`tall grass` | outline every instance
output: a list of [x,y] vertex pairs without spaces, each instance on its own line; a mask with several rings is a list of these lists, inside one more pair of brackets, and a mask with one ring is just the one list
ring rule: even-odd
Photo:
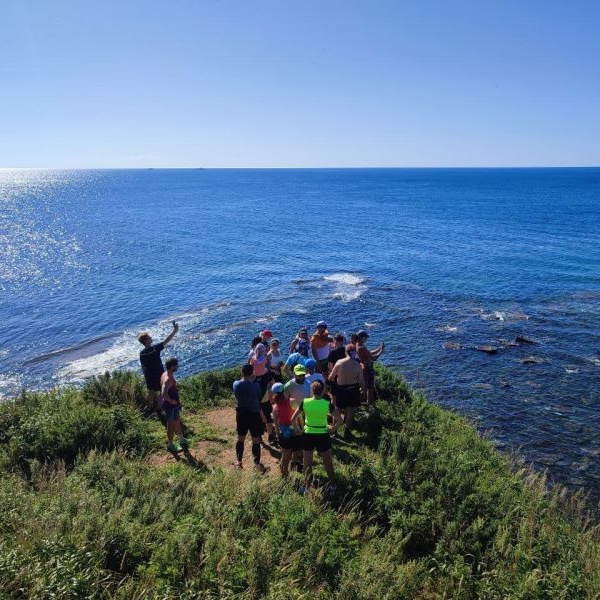
[[[359,418],[359,444],[334,444],[340,491],[335,502],[319,494],[301,498],[294,483],[231,471],[199,471],[182,464],[158,466],[144,459],[150,425],[135,409],[144,395],[136,375],[115,375],[90,383],[81,393],[73,390],[23,396],[5,410],[0,419],[0,451],[3,457],[0,485],[0,598],[352,598],[600,598],[600,543],[597,528],[584,520],[581,503],[558,489],[548,491],[542,478],[525,469],[518,470],[461,417],[430,404],[387,369],[378,369],[381,397],[374,411]],[[234,371],[199,375],[182,382],[182,402],[199,410],[229,400]],[[28,471],[14,467],[14,459],[29,466]]]

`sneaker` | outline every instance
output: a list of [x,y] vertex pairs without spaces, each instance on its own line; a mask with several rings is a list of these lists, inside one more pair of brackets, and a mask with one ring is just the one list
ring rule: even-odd
[[277,439],[275,435],[273,434],[268,437],[268,441],[270,445],[274,445],[277,443]]
[[306,492],[307,491],[305,486],[301,486],[299,489],[299,492],[301,496],[305,496]]
[[237,469],[243,469],[243,463],[240,461],[236,461],[234,464]]
[[254,466],[254,468],[262,474],[264,474],[267,470],[267,468],[261,463],[256,463]]
[[182,450],[181,447],[171,442],[167,444],[166,448],[169,452],[176,453],[180,452]]
[[189,448],[190,443],[188,442],[190,441],[185,438],[180,438],[180,444],[182,448]]

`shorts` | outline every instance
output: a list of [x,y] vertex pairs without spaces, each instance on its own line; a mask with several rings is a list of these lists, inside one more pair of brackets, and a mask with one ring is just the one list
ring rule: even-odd
[[282,374],[280,369],[275,370],[275,369],[270,370],[272,381],[278,382],[279,383],[283,383],[284,381]]
[[265,417],[266,421],[268,424],[273,423],[272,413],[273,409],[273,407],[270,401],[265,401],[267,402],[261,402],[260,407],[261,407],[261,411]]
[[292,433],[289,437],[280,436],[278,441],[281,448],[286,450],[290,450],[294,451],[302,449],[302,435]]
[[264,426],[259,412],[249,411],[238,411],[236,413],[236,428],[238,436],[245,436],[249,432],[252,437],[260,437],[264,431]]
[[372,363],[368,364],[363,364],[363,375],[365,382],[365,386],[368,388],[374,388],[375,382],[375,372],[374,367]]
[[332,445],[329,433],[318,434],[304,433],[302,436],[301,448],[305,451],[311,452],[315,450],[320,454],[321,454],[331,449]]
[[328,360],[327,358],[325,359],[315,361],[317,362],[316,367],[316,371],[319,373],[327,373],[328,371]]
[[336,405],[339,409],[343,409],[360,406],[361,396],[360,386],[356,384],[352,384],[350,385],[337,385],[336,392]]
[[167,423],[171,423],[175,422],[180,418],[180,414],[181,406],[179,405],[173,405],[168,402],[163,402],[162,407],[165,413]]
[[161,377],[162,373],[150,373],[144,375],[147,389],[151,391],[161,392]]

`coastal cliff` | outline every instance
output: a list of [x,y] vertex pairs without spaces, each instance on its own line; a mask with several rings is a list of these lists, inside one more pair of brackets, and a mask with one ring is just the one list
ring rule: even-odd
[[[298,477],[282,482],[273,467],[267,476],[228,468],[227,457],[233,458],[232,434],[213,417],[226,414],[232,405],[231,384],[238,371],[234,369],[202,373],[180,381],[184,430],[193,445],[187,456],[173,457],[163,451],[164,431],[157,420],[143,417],[144,389],[142,378],[131,372],[117,372],[93,379],[82,388],[23,394],[0,412],[0,597],[15,598],[379,598],[596,598],[600,596],[600,537],[595,526],[583,517],[582,501],[560,489],[548,490],[543,477],[501,454],[463,418],[430,403],[390,370],[378,367],[379,399],[373,411],[359,415],[355,441],[334,440],[334,457],[339,492],[333,500],[318,490],[305,499],[298,494]],[[317,458],[317,477],[323,473]]]

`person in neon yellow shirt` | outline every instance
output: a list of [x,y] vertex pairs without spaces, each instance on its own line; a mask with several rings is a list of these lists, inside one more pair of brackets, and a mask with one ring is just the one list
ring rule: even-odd
[[[300,490],[303,494],[311,487],[313,479],[312,467],[314,451],[318,452],[322,458],[329,481],[330,487],[330,493],[336,493],[336,488],[334,481],[334,470],[332,454],[330,433],[335,433],[342,423],[342,418],[337,408],[327,399],[323,398],[324,386],[320,381],[316,381],[311,384],[312,397],[305,399],[292,416],[292,425],[299,430],[299,419],[303,414],[304,420],[304,433],[302,437],[303,460],[305,477],[305,486]],[[328,428],[328,416],[331,412],[333,416],[333,426]]]

